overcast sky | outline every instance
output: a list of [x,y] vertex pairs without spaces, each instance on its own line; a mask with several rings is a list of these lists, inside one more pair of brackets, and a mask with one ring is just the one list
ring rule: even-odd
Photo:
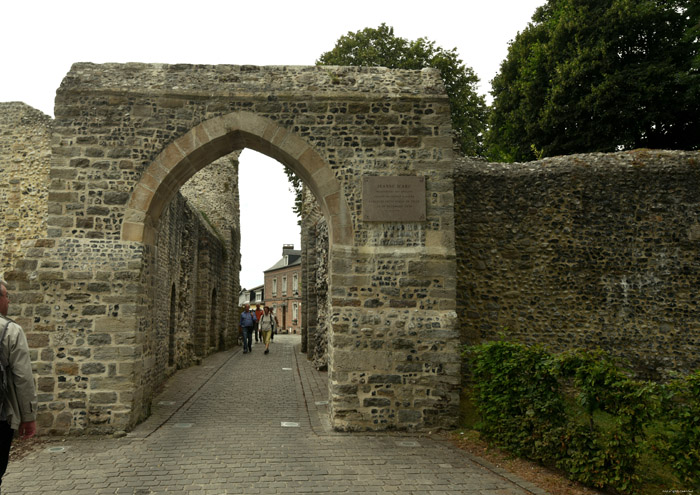
[[[73,62],[119,62],[278,65],[313,65],[320,54],[331,49],[341,35],[385,23],[394,28],[395,35],[410,40],[424,37],[447,49],[455,48],[465,64],[473,68],[481,80],[480,93],[487,95],[490,84],[507,52],[508,42],[526,26],[537,7],[544,4],[546,0],[375,0],[325,1],[151,0],[7,0],[0,3],[0,101],[22,101],[52,116],[55,92]],[[263,283],[262,272],[281,258],[282,243],[300,245],[298,227],[291,211],[292,199],[281,164],[246,149],[241,157],[240,195],[241,199],[242,259],[241,286],[248,288]],[[268,210],[251,194],[264,179],[267,192],[274,187],[275,207]],[[270,222],[262,230],[262,219]]]

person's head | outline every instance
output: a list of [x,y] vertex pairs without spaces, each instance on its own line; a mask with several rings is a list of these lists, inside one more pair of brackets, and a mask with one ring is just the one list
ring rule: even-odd
[[9,294],[6,286],[4,282],[0,282],[0,313],[2,316],[6,316],[8,312],[9,304]]
[[268,314],[270,313],[270,308],[267,306],[265,306],[264,309],[265,313]]
[[258,304],[256,305],[256,309],[260,309],[260,306],[262,305]]
[[244,311],[248,311],[250,310],[250,306],[249,304],[245,304],[244,307]]

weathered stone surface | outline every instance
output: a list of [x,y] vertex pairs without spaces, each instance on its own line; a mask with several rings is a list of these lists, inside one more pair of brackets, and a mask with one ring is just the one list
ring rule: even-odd
[[[458,372],[448,391],[427,404],[415,405],[416,382],[441,384],[435,369],[446,370],[458,357],[457,331],[436,337],[428,334],[433,328],[454,329],[454,245],[435,242],[453,239],[454,218],[449,201],[453,155],[448,102],[437,71],[394,71],[382,68],[318,67],[261,67],[118,64],[75,64],[58,90],[52,142],[46,217],[51,225],[30,237],[21,258],[30,262],[22,268],[13,267],[13,289],[40,292],[43,300],[24,303],[16,310],[27,316],[27,332],[46,334],[53,353],[35,352],[51,361],[37,363],[44,377],[59,369],[77,373],[60,375],[52,397],[48,391],[44,401],[58,404],[51,429],[111,431],[127,428],[146,414],[151,395],[169,374],[218,349],[234,345],[236,327],[231,310],[237,290],[236,275],[239,267],[236,199],[212,208],[216,201],[204,198],[205,209],[199,205],[200,196],[226,197],[223,185],[229,183],[228,197],[235,198],[236,183],[224,166],[202,185],[192,185],[192,209],[177,193],[188,180],[230,153],[248,147],[280,160],[303,179],[319,206],[314,241],[305,248],[316,255],[314,275],[301,288],[313,288],[315,331],[304,334],[318,367],[329,366],[330,387],[348,392],[331,400],[334,427],[341,429],[421,428],[423,418],[449,426],[457,415],[445,415],[458,392]],[[362,221],[362,176],[411,175],[426,176],[426,221],[368,223]],[[409,355],[418,365],[417,376],[405,381],[400,368]],[[60,267],[30,268],[32,260],[63,261]],[[399,352],[387,343],[402,337],[408,344]],[[90,385],[88,397],[73,396]],[[55,242],[52,246],[39,244],[44,237]],[[415,408],[417,414],[397,413]]]
[[700,206],[700,153],[647,150],[636,150],[622,153],[574,155],[521,164],[498,164],[462,159],[455,171],[455,200],[458,271],[457,304],[463,343],[499,338],[499,334],[531,344],[542,343],[556,350],[576,348],[602,348],[632,365],[644,377],[663,378],[673,371],[686,372],[700,368],[700,315],[695,288],[700,287],[700,263],[697,231]]
[[[228,333],[231,305],[224,302],[239,291],[231,273],[237,273],[239,264],[238,245],[237,172],[235,156],[220,169],[213,164],[211,178],[204,172],[197,177],[201,187],[190,192],[196,199],[196,209],[210,214],[207,222],[180,197],[174,201],[178,206],[168,210],[161,221],[169,234],[160,236],[162,260],[145,269],[142,249],[113,241],[63,238],[44,239],[46,219],[56,226],[71,226],[75,217],[76,234],[92,228],[104,229],[115,224],[109,219],[113,205],[122,204],[130,195],[122,191],[98,191],[110,187],[109,181],[90,181],[93,194],[103,198],[100,203],[87,208],[91,217],[70,216],[81,209],[63,203],[80,199],[74,195],[55,195],[47,208],[48,195],[25,194],[18,196],[17,211],[54,212],[55,220],[50,216],[35,220],[25,214],[20,235],[12,236],[10,222],[2,227],[9,235],[0,239],[25,241],[20,252],[7,243],[0,245],[6,279],[11,284],[13,317],[26,329],[40,393],[41,425],[44,432],[93,430],[99,424],[99,431],[130,427],[148,410],[149,397],[136,399],[129,391],[138,379],[152,391],[175,370],[197,360],[193,352],[207,353],[230,346],[235,338]],[[40,125],[37,130],[46,131],[47,140],[25,135],[22,165],[34,168],[15,168],[12,174],[0,173],[0,205],[12,205],[11,198],[3,196],[2,180],[11,176],[13,182],[41,185],[41,174],[64,182],[53,181],[48,187],[63,188],[66,180],[75,180],[72,187],[81,190],[78,169],[109,170],[101,163],[91,161],[90,156],[115,156],[121,154],[88,150],[84,159],[71,159],[72,170],[58,167],[49,169],[49,131],[54,127],[49,118],[21,104],[0,104],[0,147],[11,149],[22,143],[18,132],[10,133],[9,128],[28,131],[17,123]],[[170,287],[186,283],[187,291],[174,316],[182,325],[181,335],[172,341],[156,337],[173,317],[170,313]],[[144,294],[145,274],[164,282],[163,301],[153,300],[155,311],[147,310],[133,298]],[[78,389],[87,387],[88,377],[115,376],[118,372],[127,373],[119,382],[93,381],[102,390],[88,396]],[[214,287],[219,288],[218,332],[209,332],[211,309],[208,300]],[[181,259],[199,259],[201,263],[174,267],[172,262]],[[83,136],[77,142],[95,145],[99,139]],[[223,191],[216,186],[225,183],[229,200],[222,206]],[[181,243],[183,231],[190,233],[195,242]],[[28,156],[46,156],[45,168]],[[145,370],[141,363],[144,358],[158,368]],[[98,413],[86,413],[93,403],[101,406]],[[153,343],[145,348],[132,345],[142,341]],[[227,233],[225,242],[213,228]],[[169,346],[173,348],[173,362],[169,365]],[[119,170],[133,169],[119,161]],[[150,359],[150,355],[161,355],[160,362]],[[30,285],[30,280],[40,280],[40,286]],[[113,415],[104,407],[123,412]],[[142,317],[149,314],[150,324]],[[20,314],[34,315],[24,319]]]

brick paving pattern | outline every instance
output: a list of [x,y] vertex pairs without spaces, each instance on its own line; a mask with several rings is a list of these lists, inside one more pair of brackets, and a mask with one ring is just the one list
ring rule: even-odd
[[69,437],[58,439],[18,461],[11,461],[2,488],[2,494],[60,494],[83,495],[116,494],[144,495],[157,494],[192,494],[203,495],[248,494],[347,493],[375,494],[386,493],[439,495],[449,494],[509,495],[544,494],[542,490],[455,448],[438,436],[391,433],[339,433],[331,431],[328,420],[326,374],[313,369],[299,350],[300,343],[298,335],[279,335],[271,345],[271,354],[263,355],[263,345],[254,345],[252,354],[243,355],[239,349],[216,354],[204,360],[202,365],[178,372],[154,401],[152,416],[124,437]]

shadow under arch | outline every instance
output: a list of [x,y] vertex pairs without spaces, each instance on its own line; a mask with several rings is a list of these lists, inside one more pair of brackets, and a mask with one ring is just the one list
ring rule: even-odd
[[127,206],[121,232],[121,240],[142,242],[151,245],[155,244],[157,227],[160,215],[184,183],[200,170],[219,158],[239,149],[250,148],[277,160],[294,171],[315,196],[323,213],[328,220],[330,241],[335,245],[352,245],[353,231],[349,211],[339,183],[330,168],[323,159],[306,141],[274,121],[248,112],[235,112],[204,121],[165,147],[144,172],[134,188]]

